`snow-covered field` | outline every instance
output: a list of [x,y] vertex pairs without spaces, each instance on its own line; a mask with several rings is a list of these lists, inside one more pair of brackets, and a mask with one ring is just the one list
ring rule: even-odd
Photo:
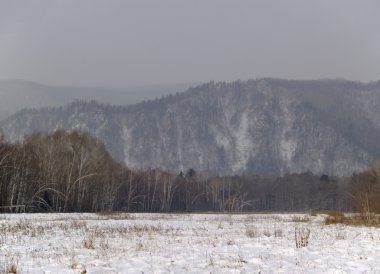
[[[239,214],[235,215],[223,214],[125,214],[106,215],[86,214],[0,214],[0,273],[6,273],[6,268],[13,264],[18,273],[210,273],[380,273],[380,229],[364,227],[353,227],[338,225],[323,225],[324,215],[313,216],[292,214]],[[296,238],[300,240],[303,235],[305,247],[296,248]]]

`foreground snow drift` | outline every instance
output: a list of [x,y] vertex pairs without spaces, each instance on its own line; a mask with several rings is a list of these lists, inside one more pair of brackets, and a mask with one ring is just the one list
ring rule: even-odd
[[334,225],[327,226],[323,224],[323,216],[314,216],[290,214],[272,214],[268,215],[248,214],[234,215],[220,214],[123,214],[107,215],[85,214],[27,214],[15,215],[0,215],[0,273],[4,273],[11,266],[17,269],[17,273],[195,273],[356,273],[364,272],[371,273],[380,272],[380,229]]

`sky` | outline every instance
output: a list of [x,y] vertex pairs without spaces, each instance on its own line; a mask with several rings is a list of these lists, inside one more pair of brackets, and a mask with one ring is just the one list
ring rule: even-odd
[[309,1],[301,0],[263,1],[247,0],[193,0],[189,1],[175,0],[148,1],[144,0],[131,1],[127,0],[40,0],[26,1],[0,0],[0,79],[23,79],[53,85],[97,86],[122,85],[140,85],[243,80],[268,77],[295,79],[343,78],[364,82],[380,80],[380,1],[332,0]]

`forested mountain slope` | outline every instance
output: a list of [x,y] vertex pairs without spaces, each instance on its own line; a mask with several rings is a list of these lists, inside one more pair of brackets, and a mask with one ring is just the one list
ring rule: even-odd
[[117,160],[124,160],[129,167],[159,167],[176,172],[190,168],[201,171],[207,170],[213,174],[262,174],[279,175],[310,171],[317,174],[348,175],[367,168],[375,156],[380,153],[380,82],[366,84],[341,80],[294,81],[271,79],[260,79],[242,82],[224,83],[210,82],[184,92],[131,106],[121,107],[102,105],[95,102],[87,102],[77,101],[64,107],[34,110],[26,109],[4,120],[0,124],[6,138],[12,141],[21,140],[25,134],[36,132],[51,132],[57,129],[76,130],[86,131],[103,141],[110,152]]

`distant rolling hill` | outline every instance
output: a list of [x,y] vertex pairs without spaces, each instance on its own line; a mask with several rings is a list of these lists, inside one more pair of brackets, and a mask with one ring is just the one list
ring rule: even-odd
[[214,174],[259,174],[282,175],[288,173],[312,172],[317,174],[348,175],[367,168],[376,155],[380,154],[380,82],[362,83],[339,80],[296,81],[272,79],[258,79],[243,82],[219,83],[210,82],[190,89],[185,92],[129,106],[111,106],[90,102],[77,101],[64,107],[35,110],[23,110],[2,121],[0,126],[9,140],[15,141],[32,132],[49,132],[59,129],[86,131],[105,142],[107,148],[116,159],[125,161],[131,167],[160,167],[177,172],[191,168],[200,171],[206,170]]
[[185,91],[192,84],[145,85],[147,86],[123,86],[85,87],[63,86],[53,86],[45,85],[29,81],[19,80],[0,80],[0,120],[5,118],[24,108],[55,107],[65,105],[72,102],[77,99],[86,100],[95,100],[99,102],[115,105],[126,105],[135,104],[144,100],[154,99],[166,95],[178,92]]

